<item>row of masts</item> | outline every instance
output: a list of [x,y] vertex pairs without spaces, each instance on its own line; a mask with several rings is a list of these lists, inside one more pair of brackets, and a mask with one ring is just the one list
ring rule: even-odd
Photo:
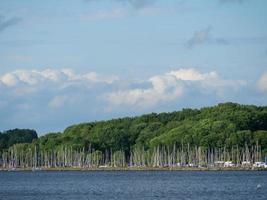
[[215,167],[219,163],[229,162],[234,163],[235,166],[242,166],[245,162],[246,166],[263,160],[263,156],[261,151],[261,147],[257,144],[248,148],[248,144],[244,147],[234,146],[230,149],[225,147],[221,148],[206,148],[187,145],[180,146],[175,145],[171,146],[158,146],[151,149],[147,150],[142,146],[136,147],[129,151],[125,151],[121,150],[117,151],[107,150],[103,151],[95,150],[91,147],[75,149],[69,146],[61,146],[60,148],[47,150],[41,150],[39,146],[35,145],[35,146],[27,149],[21,148],[21,145],[15,145],[7,151],[2,153],[2,158],[0,158],[0,168],[64,168],[82,168],[125,167]]

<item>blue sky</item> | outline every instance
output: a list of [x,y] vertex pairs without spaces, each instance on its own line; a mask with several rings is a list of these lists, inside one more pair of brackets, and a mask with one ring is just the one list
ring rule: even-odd
[[14,0],[10,1],[0,1],[0,130],[15,128],[32,128],[37,130],[39,134],[55,131],[62,131],[66,126],[80,122],[100,120],[146,113],[178,110],[184,107],[195,107],[210,106],[221,102],[232,101],[246,104],[267,105],[267,2],[263,0],[124,0],[61,0],[55,1]]

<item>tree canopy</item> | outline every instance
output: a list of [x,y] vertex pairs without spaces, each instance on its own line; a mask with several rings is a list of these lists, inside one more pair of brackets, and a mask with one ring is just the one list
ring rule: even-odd
[[15,144],[24,143],[31,143],[33,140],[38,138],[37,134],[35,130],[25,129],[15,129],[11,130],[5,131],[2,133],[0,131],[0,152],[5,149],[7,149],[10,147]]
[[55,148],[59,148],[63,145],[70,146],[75,149],[90,148],[104,152],[106,150],[131,152],[129,150],[139,146],[149,149],[159,145],[170,146],[174,144],[178,145],[189,144],[195,146],[200,146],[206,148],[219,148],[223,147],[230,148],[235,145],[242,147],[246,145],[251,146],[257,143],[260,145],[263,151],[267,152],[267,107],[250,105],[242,105],[234,103],[223,103],[216,106],[199,109],[182,109],[184,110],[168,113],[153,113],[144,115],[137,117],[129,117],[96,122],[83,123],[71,126],[67,128],[61,133],[50,133],[38,138],[35,131],[31,130],[11,130],[4,133],[0,134],[0,149],[5,149],[16,143],[22,143],[33,142],[29,145],[38,145],[45,150]]
[[267,107],[259,107],[251,105],[241,105],[233,103],[225,103],[212,107],[208,107],[200,109],[184,109],[180,111],[159,114],[153,113],[131,118],[129,117],[96,122],[84,123],[71,126],[65,129],[63,133],[50,134],[40,137],[36,142],[41,144],[46,147],[65,145],[69,145],[75,148],[81,148],[90,146],[97,150],[104,151],[107,149],[111,149],[115,151],[121,150],[128,151],[137,146],[143,146],[147,149],[160,145],[187,144],[205,147],[227,147],[231,148],[232,145],[238,145],[241,147],[246,145],[251,146],[257,142],[261,145],[263,149],[267,150]]

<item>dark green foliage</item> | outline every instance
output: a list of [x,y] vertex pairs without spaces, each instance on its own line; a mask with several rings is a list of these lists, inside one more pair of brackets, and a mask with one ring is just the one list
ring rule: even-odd
[[267,122],[267,107],[261,107],[246,105],[241,105],[233,103],[224,103],[217,106],[205,108],[199,110],[195,109],[184,109],[181,111],[169,113],[162,113],[158,114],[154,113],[132,118],[113,119],[113,120],[90,123],[86,123],[72,126],[66,129],[57,139],[59,144],[63,144],[70,145],[76,148],[82,148],[83,146],[92,147],[93,149],[102,151],[109,150],[117,151],[122,150],[128,152],[136,146],[143,146],[147,149],[160,145],[178,145],[189,144],[193,146],[201,146],[206,148],[215,147],[226,147],[231,148],[234,144],[243,147],[246,145],[253,146],[257,140],[264,150],[267,148],[266,140]]
[[[58,148],[63,145],[71,147],[78,150],[84,148],[87,150],[91,149],[105,152],[106,150],[115,152],[118,151],[123,151],[129,154],[130,150],[141,145],[146,150],[159,146],[184,145],[197,146],[205,148],[226,148],[230,149],[234,146],[243,147],[247,146],[250,147],[258,143],[261,147],[263,151],[267,152],[267,107],[260,107],[248,105],[241,105],[233,103],[225,103],[212,107],[203,108],[199,110],[195,109],[185,109],[177,112],[156,114],[156,113],[149,114],[138,117],[116,119],[105,121],[86,123],[70,126],[62,133],[56,133],[48,134],[39,138],[35,143],[39,143],[41,148],[45,150]],[[6,133],[0,135],[0,148],[6,148],[20,140],[16,139],[6,139]]]
[[57,146],[59,146],[62,142],[66,142],[67,141],[62,141],[61,137],[60,139],[61,134],[59,133],[48,133],[50,134],[46,134],[46,135],[39,138],[37,142],[36,140],[35,143],[38,143],[42,149],[46,150],[50,150],[56,147]]
[[0,131],[0,151],[7,149],[13,145],[15,144],[22,143],[31,143],[33,140],[38,138],[37,134],[35,130],[23,129],[12,129],[14,130],[9,130],[2,133]]

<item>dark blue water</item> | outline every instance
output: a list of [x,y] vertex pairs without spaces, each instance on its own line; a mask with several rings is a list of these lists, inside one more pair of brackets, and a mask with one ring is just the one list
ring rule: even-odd
[[132,171],[120,172],[49,172],[42,171],[38,172],[0,172],[0,200],[18,200],[23,199],[32,200],[75,199],[81,200],[88,199],[92,200],[105,199],[119,199],[123,200],[150,199],[179,199],[184,200],[205,199],[209,200],[213,199],[228,200],[254,200],[267,199],[267,171],[263,172],[249,171],[251,172],[202,172],[168,171],[140,171],[136,172]]

